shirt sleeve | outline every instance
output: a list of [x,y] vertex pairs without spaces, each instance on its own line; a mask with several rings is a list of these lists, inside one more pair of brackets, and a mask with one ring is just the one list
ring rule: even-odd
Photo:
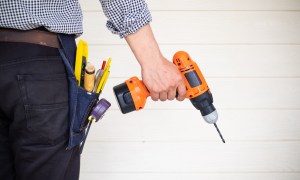
[[106,24],[107,27],[112,33],[117,34],[122,38],[127,36],[137,31],[142,27],[152,21],[152,17],[147,5],[145,1],[143,0],[100,0],[101,5],[103,9],[105,15],[108,19],[108,20]]

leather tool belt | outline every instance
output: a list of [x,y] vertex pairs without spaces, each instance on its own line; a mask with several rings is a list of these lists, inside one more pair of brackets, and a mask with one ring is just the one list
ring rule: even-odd
[[55,33],[50,32],[41,30],[29,30],[25,31],[12,29],[0,28],[0,42],[16,42],[29,43],[41,45],[50,47],[55,48],[59,48],[61,47],[59,42],[57,34]]

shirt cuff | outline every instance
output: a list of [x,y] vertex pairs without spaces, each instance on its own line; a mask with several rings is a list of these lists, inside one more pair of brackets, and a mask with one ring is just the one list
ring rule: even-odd
[[136,32],[142,27],[147,24],[148,24],[152,21],[152,17],[147,5],[144,0],[121,1],[117,1],[115,0],[113,1],[107,1],[103,3],[103,1],[101,2],[104,12],[108,19],[106,26],[112,33],[117,34],[122,38],[123,38],[131,34]]

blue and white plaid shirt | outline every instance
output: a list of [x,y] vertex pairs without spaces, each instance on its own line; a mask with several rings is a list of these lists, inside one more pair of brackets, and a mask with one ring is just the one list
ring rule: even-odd
[[[29,30],[43,26],[47,29],[52,32],[70,34],[82,34],[83,30],[82,23],[82,12],[78,0],[0,0],[0,27],[5,28],[11,28],[23,30]],[[146,3],[144,0],[100,0],[104,13],[108,19],[106,26],[110,30],[121,37],[125,37],[130,34],[135,32],[143,26],[151,22],[152,18]]]

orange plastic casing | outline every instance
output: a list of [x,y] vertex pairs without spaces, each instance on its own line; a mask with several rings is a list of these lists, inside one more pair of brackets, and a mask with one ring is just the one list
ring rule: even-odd
[[[208,86],[205,79],[200,70],[197,64],[190,58],[189,54],[183,51],[178,51],[173,57],[173,63],[175,64],[182,75],[187,90],[186,97],[187,98],[193,98],[198,96],[209,90]],[[198,82],[200,78],[200,80],[199,85],[192,87],[188,79],[187,78],[188,73],[191,74],[192,74],[192,78],[190,78]]]
[[146,87],[141,80],[140,80],[135,76],[125,81],[130,93],[136,109],[137,110],[143,109],[146,103],[146,100],[147,98],[150,94],[147,89]]

